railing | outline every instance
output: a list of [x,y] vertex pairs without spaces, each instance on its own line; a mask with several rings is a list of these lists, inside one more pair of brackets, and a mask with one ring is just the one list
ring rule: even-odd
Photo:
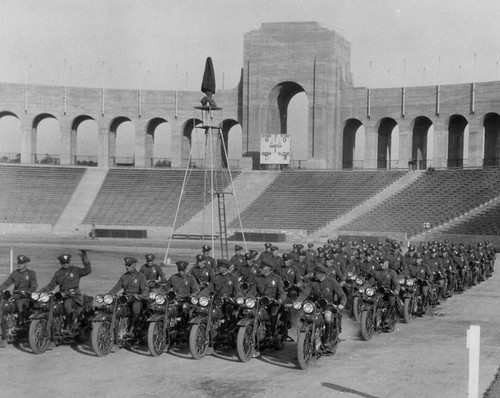
[[10,153],[4,152],[6,153],[0,153],[0,163],[20,163],[21,154],[19,153]]
[[150,167],[159,168],[171,168],[171,160],[166,158],[148,158],[147,161]]
[[60,163],[60,155],[58,154],[36,154],[36,153],[33,155],[34,159],[34,163],[37,164],[44,164],[59,165]]
[[74,156],[74,164],[77,165],[82,166],[97,167],[98,165],[98,157],[96,156]]
[[110,157],[112,167],[134,167],[135,163],[135,157]]

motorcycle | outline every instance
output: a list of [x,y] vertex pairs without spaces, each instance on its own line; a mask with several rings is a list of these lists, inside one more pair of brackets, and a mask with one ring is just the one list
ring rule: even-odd
[[136,341],[143,341],[145,333],[145,315],[144,310],[136,326],[132,335],[129,332],[131,317],[130,302],[138,298],[134,295],[121,295],[117,296],[110,294],[98,294],[95,298],[96,305],[95,314],[92,320],[91,345],[97,356],[102,357],[110,353],[115,345],[119,348],[123,347]]
[[[5,337],[6,342],[11,343],[13,342],[21,336],[26,334],[29,330],[30,320],[29,318],[33,310],[33,306],[31,302],[31,293],[18,290],[14,290],[12,293],[6,290],[1,293],[0,300],[0,319],[5,325],[6,336]],[[16,301],[20,299],[29,299],[30,303],[25,312],[24,320],[20,321],[16,306]]]
[[84,295],[84,302],[75,309],[69,318],[64,311],[64,301],[75,294],[72,292],[58,292],[54,293],[44,292],[33,292],[30,297],[34,302],[35,309],[33,313],[30,317],[30,324],[28,333],[29,341],[29,345],[35,354],[39,354],[43,353],[53,345],[65,344],[75,341],[82,343],[87,341],[91,331],[93,311],[91,304],[91,298]]
[[[399,304],[403,319],[405,323],[410,323],[413,317],[416,317],[418,305],[417,300],[417,284],[415,279],[410,277],[403,277],[399,279],[400,290],[400,294],[399,298],[403,304]],[[400,303],[399,301],[396,302]]]
[[365,290],[364,284],[365,286],[365,280],[362,276],[357,276],[351,288],[350,299],[348,296],[348,303],[351,302],[351,312],[353,317],[356,322],[359,322],[361,318],[363,300],[362,302],[362,295]]
[[393,296],[394,292],[390,289],[382,287],[377,288],[373,287],[368,287],[363,294],[363,308],[360,326],[362,338],[366,341],[370,340],[373,336],[375,332],[379,333],[383,331],[387,332],[391,332],[395,329],[396,319],[395,311],[390,311],[389,301],[385,296]]
[[290,326],[285,308],[282,304],[273,318],[269,311],[271,305],[278,305],[275,300],[265,296],[262,297],[247,297],[242,304],[242,314],[243,318],[238,321],[237,325],[238,329],[236,345],[237,345],[237,355],[241,362],[248,362],[253,356],[257,356],[261,350],[269,347],[273,347],[278,350],[283,349],[285,343],[288,338],[288,330]]
[[[307,369],[311,364],[322,356],[331,355],[335,354],[340,341],[339,336],[341,329],[341,315],[337,306],[328,302],[324,299],[315,300],[307,300],[303,302],[297,300],[293,304],[293,308],[297,310],[302,310],[301,323],[302,325],[298,333],[297,348],[297,357],[299,365],[301,369]],[[325,310],[331,310],[333,316],[332,323],[325,322]]]
[[149,296],[150,304],[148,307],[149,316],[146,321],[148,323],[147,340],[148,348],[152,356],[156,357],[168,350],[171,346],[188,341],[190,332],[189,321],[192,315],[193,307],[190,303],[190,297],[177,297],[175,292],[170,291],[166,294],[152,292]]

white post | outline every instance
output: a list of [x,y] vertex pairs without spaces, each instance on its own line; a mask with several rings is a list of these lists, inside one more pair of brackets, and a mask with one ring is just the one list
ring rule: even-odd
[[469,369],[468,392],[468,398],[478,398],[479,390],[479,364],[480,342],[480,325],[471,325],[467,332],[467,349],[469,349]]
[[13,247],[11,247],[10,254],[10,273],[14,272],[13,271]]

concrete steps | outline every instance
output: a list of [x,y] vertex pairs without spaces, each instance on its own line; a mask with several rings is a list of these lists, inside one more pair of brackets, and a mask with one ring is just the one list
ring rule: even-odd
[[390,197],[405,189],[422,175],[426,171],[412,171],[404,174],[402,177],[395,181],[380,192],[353,209],[312,234],[312,239],[320,239],[329,238],[337,234],[338,232],[343,230],[342,227],[357,218],[362,216],[372,210],[376,206]]
[[[226,221],[228,226],[234,220],[238,218],[238,209],[240,214],[273,182],[278,175],[280,171],[243,171],[233,181],[234,195],[225,195]],[[210,202],[204,209],[196,214],[185,224],[179,228],[175,228],[174,234],[210,234],[212,226],[212,207]],[[217,199],[215,199],[213,208],[214,220],[214,229],[216,233],[219,231],[218,216],[218,208]],[[225,191],[231,191],[230,185]]]
[[107,175],[108,169],[102,168],[88,168],[82,178],[79,184],[73,193],[72,197],[53,228],[54,234],[69,235],[82,235],[81,225],[96,197]]

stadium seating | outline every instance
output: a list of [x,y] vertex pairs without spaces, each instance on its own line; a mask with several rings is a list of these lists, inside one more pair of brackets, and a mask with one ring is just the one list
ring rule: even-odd
[[85,172],[84,168],[36,166],[0,165],[0,174],[1,187],[0,194],[0,219],[2,223],[21,223],[52,224],[56,223],[59,217],[71,198],[73,193]]
[[458,223],[450,227],[442,229],[442,233],[454,234],[477,235],[500,235],[500,204],[496,204],[495,206],[491,207],[484,211],[482,211],[468,219]]

